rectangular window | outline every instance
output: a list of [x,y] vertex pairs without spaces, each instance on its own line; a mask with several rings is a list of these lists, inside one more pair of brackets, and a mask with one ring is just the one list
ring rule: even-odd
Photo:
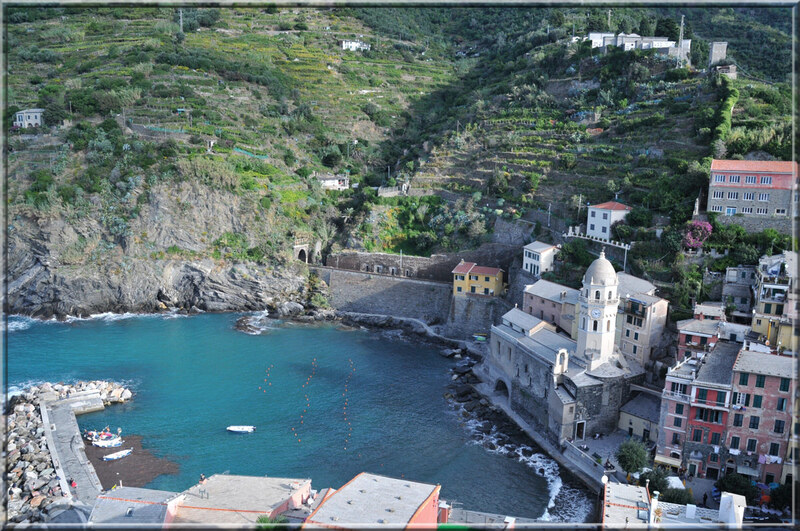
[[775,210],[775,215],[786,215],[786,209],[784,208],[780,208]]
[[769,193],[759,193],[759,201],[769,201],[770,195]]
[[672,444],[676,444],[676,445],[680,443],[680,437],[677,433],[673,433],[672,440]]
[[639,338],[639,334],[640,333],[636,332],[634,334],[634,340],[638,340]]
[[736,436],[732,436],[731,439],[730,448],[739,450],[740,438]]
[[703,437],[703,433],[701,429],[694,429],[693,434],[692,440],[695,442],[702,442]]
[[756,184],[757,181],[756,176],[746,176],[745,179],[745,183],[748,184]]
[[479,277],[476,275],[470,275],[470,280],[474,280],[475,281],[479,280]]
[[608,213],[603,213],[602,218],[603,220],[607,220],[608,218]]
[[638,347],[635,344],[632,348],[632,352],[633,354],[637,354]]
[[752,416],[750,417],[749,428],[752,429],[758,429],[759,425],[760,417],[756,416]]
[[753,398],[753,407],[756,408],[761,408],[762,406],[762,396],[760,395],[754,395]]
[[489,282],[490,278],[488,276],[486,277],[485,278],[485,282]]
[[756,210],[756,214],[761,215],[766,215],[767,213],[767,208],[757,208]]
[[462,292],[462,287],[460,286],[457,287],[457,292]]
[[769,455],[775,456],[779,455],[780,448],[780,444],[778,443],[771,443],[770,446]]
[[[712,453],[709,457],[709,461],[715,463],[719,461],[719,455],[715,453]],[[713,441],[713,437],[712,435],[712,439]],[[714,434],[717,435],[719,434]]]
[[729,181],[731,183],[739,183],[740,181],[740,176],[736,175],[731,175]]
[[720,405],[724,405],[727,397],[727,393],[723,391],[718,391],[717,394],[717,404]]
[[733,427],[741,427],[743,424],[743,414],[737,414],[739,413],[735,414],[734,415]]
[[683,404],[676,404],[675,407],[675,413],[678,414],[683,414],[684,406]]
[[715,199],[724,199],[724,192],[722,191],[713,191],[712,196]]
[[754,192],[744,192],[743,195],[743,199],[749,201],[750,201],[754,200],[755,196]]
[[741,386],[746,386],[748,385],[749,373],[748,373],[742,372],[744,373],[740,373],[739,384]]
[[[757,374],[756,379],[755,387],[760,388],[764,388],[765,386],[765,375],[758,375]],[[767,313],[769,313],[768,310]]]
[[607,231],[607,227],[603,226],[601,229],[602,233],[606,233]]
[[630,337],[630,333],[631,331],[630,329],[626,329],[625,337]]
[[765,184],[767,185],[771,185],[772,183],[772,177],[761,177],[761,181],[759,182],[763,185]]
[[677,427],[681,427],[682,423],[682,419],[678,417],[675,417],[674,420],[674,426]]
[[595,225],[593,224],[590,225],[590,230],[595,230]]
[[723,211],[723,207],[720,205],[714,205],[710,208],[714,212],[721,212]]
[[728,195],[728,199],[738,199],[738,192],[729,192]]
[[628,315],[626,321],[627,319],[627,323],[630,324],[633,322],[633,319],[631,315]]
[[780,385],[780,391],[785,392],[789,391],[789,388],[791,380],[788,378],[781,378]]
[[764,313],[766,313],[768,314],[772,313],[772,304],[770,303],[765,303],[764,306]]
[[590,216],[591,217],[593,218],[596,217],[596,213],[595,211],[591,211]]
[[718,175],[720,174],[716,175],[715,176],[715,182],[725,182],[725,176],[723,175]]
[[715,445],[719,445],[720,443],[720,433],[715,432],[711,434],[711,437],[710,444]]
[[745,214],[752,214],[753,212],[753,208],[751,207],[743,207],[742,209],[742,213]]
[[785,421],[781,420],[775,420],[774,431],[776,433],[781,434],[784,432],[785,426]]
[[698,389],[697,396],[698,400],[701,401],[705,402],[707,397],[707,391],[708,390],[700,388],[702,389]]
[[745,449],[749,452],[755,452],[756,450],[757,444],[757,440],[755,439],[748,439],[747,444],[747,448]]
[[489,290],[488,288],[484,288],[483,294],[487,295],[489,294]]

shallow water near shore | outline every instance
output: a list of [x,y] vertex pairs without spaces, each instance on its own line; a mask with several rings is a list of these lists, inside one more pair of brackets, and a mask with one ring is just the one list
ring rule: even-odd
[[[64,322],[42,322],[11,316],[8,325],[8,392],[34,383],[102,379],[126,383],[136,394],[131,402],[77,418],[81,428],[122,427],[124,433],[142,435],[142,445],[156,455],[178,464],[178,474],[160,475],[147,487],[180,491],[195,484],[200,474],[222,473],[312,478],[314,488],[338,487],[363,471],[442,485],[442,498],[460,503],[463,508],[522,517],[581,522],[589,516],[593,499],[573,478],[563,477],[554,461],[542,453],[527,458],[484,449],[473,427],[443,397],[454,361],[441,358],[436,347],[389,339],[374,331],[340,329],[334,325],[304,326],[289,323],[271,328],[265,335],[249,335],[233,329],[239,314],[208,314],[177,318],[157,316],[110,316]],[[232,434],[224,429],[231,424],[256,425],[255,434]]]

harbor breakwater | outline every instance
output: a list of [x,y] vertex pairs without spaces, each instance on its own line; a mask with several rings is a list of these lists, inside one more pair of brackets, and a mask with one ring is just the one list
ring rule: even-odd
[[[7,442],[6,451],[5,488],[3,492],[3,505],[7,510],[4,521],[11,523],[33,523],[46,522],[59,512],[71,507],[74,497],[57,451],[52,427],[47,411],[48,405],[72,399],[90,396],[97,399],[92,402],[81,400],[79,412],[101,409],[106,405],[125,402],[132,397],[132,392],[123,385],[106,381],[88,381],[70,385],[45,383],[24,389],[9,398],[4,416],[3,429],[7,430],[3,435]],[[87,407],[89,402],[95,404]]]

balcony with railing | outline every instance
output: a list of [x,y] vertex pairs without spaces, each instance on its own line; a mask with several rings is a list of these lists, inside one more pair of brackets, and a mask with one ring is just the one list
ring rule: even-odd
[[690,402],[690,396],[686,394],[681,392],[664,389],[662,392],[662,398],[667,398],[671,399],[678,400],[688,403]]
[[638,302],[634,303],[628,300],[622,303],[618,306],[618,312],[628,314],[638,317],[643,318],[646,316],[646,306],[642,303]]

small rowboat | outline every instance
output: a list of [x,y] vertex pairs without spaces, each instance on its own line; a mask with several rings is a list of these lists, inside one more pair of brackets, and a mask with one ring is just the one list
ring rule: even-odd
[[250,433],[256,430],[256,426],[238,425],[227,426],[228,431],[236,433]]
[[122,450],[114,453],[103,456],[101,460],[108,461],[117,460],[125,457],[131,454],[133,447],[128,449]]
[[116,447],[120,447],[123,441],[118,435],[113,438],[109,439],[100,439],[92,440],[92,445],[103,448]]

